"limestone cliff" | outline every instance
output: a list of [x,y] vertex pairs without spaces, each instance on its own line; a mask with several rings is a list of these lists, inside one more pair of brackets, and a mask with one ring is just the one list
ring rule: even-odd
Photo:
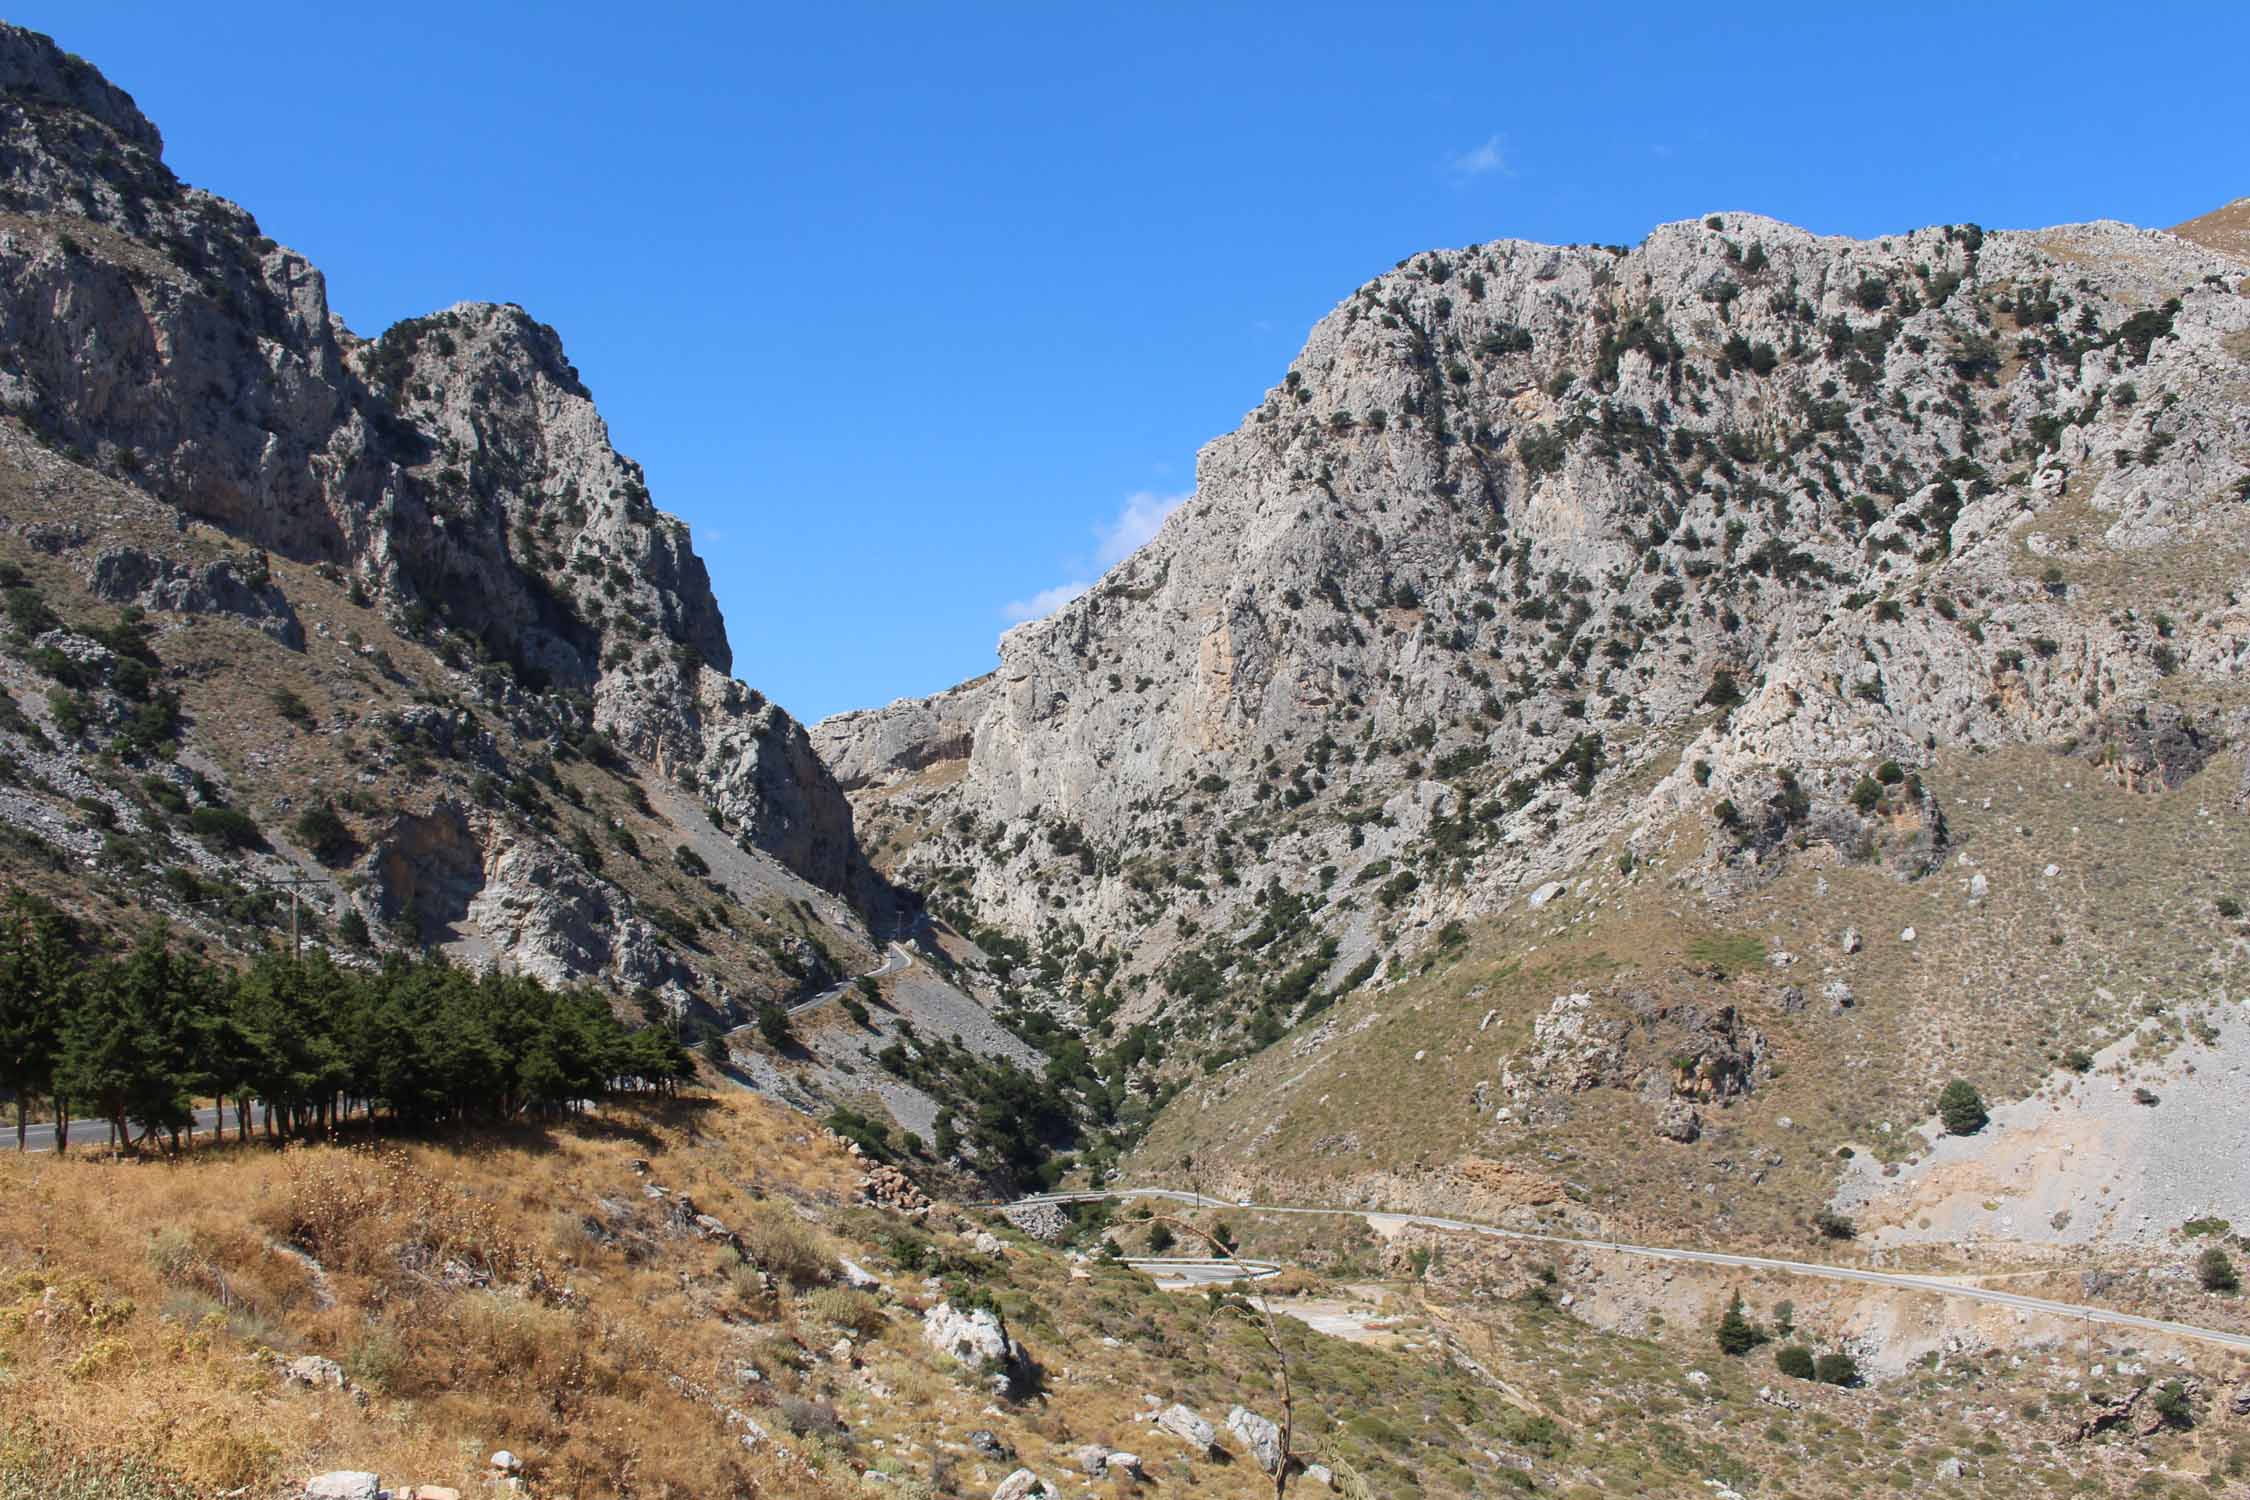
[[1706,891],[1737,890],[1792,853],[1884,861],[1911,879],[1942,857],[1943,815],[1909,777],[1942,750],[2089,740],[2119,716],[2180,705],[2216,741],[2244,730],[2243,504],[2250,495],[2250,309],[2241,260],[2178,237],[2110,222],[2013,233],[1951,225],[1856,242],[1733,212],[1660,227],[1635,248],[1496,242],[1413,256],[1341,302],[1239,428],[1200,453],[1196,490],[1152,542],[1055,615],[1003,636],[997,672],[942,697],[829,720],[814,735],[860,805],[869,842],[963,925],[1030,939],[1065,1005],[1147,1019],[1193,996],[1288,1018],[1307,998],[1423,949],[1447,922],[1499,912],[1552,877],[1691,837]]
[[[556,333],[514,305],[461,304],[363,339],[330,311],[322,274],[229,202],[181,183],[163,162],[161,136],[123,92],[34,32],[0,27],[0,391],[12,576],[63,654],[94,652],[104,604],[143,611],[156,697],[182,716],[176,743],[141,747],[200,770],[190,802],[268,794],[284,821],[314,798],[343,812],[355,853],[337,841],[331,918],[353,909],[546,976],[690,991],[710,1004],[829,972],[795,937],[761,931],[738,962],[711,941],[715,894],[834,919],[828,942],[865,941],[844,904],[876,896],[854,842],[851,811],[801,725],[739,680],[705,570],[681,521],[655,510],[638,464],[620,454]],[[152,698],[142,672],[126,692],[103,665],[62,684],[85,698],[53,720],[30,632],[6,675],[30,708],[21,755],[74,761],[72,724]],[[257,646],[218,646],[203,670],[184,661],[192,621],[243,623],[270,639]],[[37,814],[22,814],[61,848],[100,844],[67,808]],[[613,771],[621,803],[611,810],[568,767]],[[684,850],[671,871],[638,847],[635,827]],[[120,868],[156,870],[181,851],[154,843]],[[300,731],[268,709],[283,690],[301,708]],[[127,799],[110,823],[157,832]],[[658,871],[677,888],[661,898],[640,871]]]

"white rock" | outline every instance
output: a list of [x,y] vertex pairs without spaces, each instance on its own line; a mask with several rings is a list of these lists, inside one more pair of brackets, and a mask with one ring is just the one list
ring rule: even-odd
[[1051,1493],[1040,1479],[1030,1469],[1017,1469],[1008,1475],[992,1492],[992,1500],[1026,1500]]
[[1281,1433],[1276,1423],[1239,1405],[1234,1405],[1226,1420],[1227,1429],[1243,1442],[1261,1468],[1271,1474],[1281,1463]]
[[334,1471],[313,1477],[307,1481],[303,1491],[304,1500],[377,1500],[380,1488],[378,1474],[366,1471]]
[[1527,907],[1538,910],[1569,890],[1567,883],[1559,881],[1550,881],[1537,888],[1527,899]]
[[1178,1438],[1199,1452],[1207,1451],[1215,1444],[1216,1432],[1212,1424],[1182,1404],[1174,1403],[1159,1413],[1154,1420],[1160,1429]]
[[1917,938],[1916,928],[1909,926],[1901,931],[1899,941],[1906,943],[1913,943]]
[[878,1278],[850,1258],[839,1256],[839,1267],[848,1286],[863,1291],[880,1290],[882,1283]]

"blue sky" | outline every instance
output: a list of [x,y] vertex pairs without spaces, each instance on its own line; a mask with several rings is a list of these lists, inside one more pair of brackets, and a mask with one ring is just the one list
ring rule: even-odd
[[2230,4],[1858,6],[1286,5],[424,5],[40,3],[8,13],[95,61],[157,120],[181,176],[238,201],[327,271],[333,305],[361,333],[463,299],[513,300],[557,327],[626,450],[645,464],[658,504],[689,519],[727,615],[739,674],[806,718],[942,688],[988,669],[1007,622],[1116,560],[1192,482],[1195,450],[1253,407],[1319,317],[1367,278],[1414,251],[1503,237],[1632,243],[1666,220],[1739,208],[1853,235],[1970,219],[1997,228],[2107,216],[2167,225],[2250,191],[2242,61],[2250,55],[2250,8]]

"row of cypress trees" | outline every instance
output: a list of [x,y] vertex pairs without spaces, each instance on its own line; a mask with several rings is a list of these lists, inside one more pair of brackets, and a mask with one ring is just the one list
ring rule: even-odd
[[121,1142],[162,1133],[176,1146],[193,1121],[194,1100],[208,1098],[234,1107],[238,1135],[248,1136],[260,1114],[268,1137],[317,1134],[362,1111],[370,1129],[380,1122],[421,1129],[559,1115],[620,1090],[671,1091],[693,1074],[693,1062],[668,1030],[624,1028],[597,993],[553,989],[532,977],[470,972],[439,957],[394,958],[375,971],[340,968],[320,949],[302,958],[270,951],[238,971],[181,951],[160,926],[122,954],[92,953],[69,917],[35,896],[16,891],[0,907],[0,1086],[15,1095],[18,1150],[24,1149],[28,1101],[41,1098],[55,1105],[58,1150],[66,1147],[70,1118],[107,1120]]

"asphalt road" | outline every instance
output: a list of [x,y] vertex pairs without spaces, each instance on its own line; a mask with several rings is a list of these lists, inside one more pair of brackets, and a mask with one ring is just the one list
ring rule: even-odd
[[1125,1258],[1123,1263],[1154,1278],[1160,1287],[1169,1289],[1228,1284],[1239,1281],[1262,1281],[1279,1275],[1283,1267],[1270,1261],[1179,1258],[1144,1258]]
[[[913,956],[903,941],[893,940],[888,946],[888,954],[882,964],[862,977],[878,978],[901,972],[912,966]],[[788,1008],[788,1015],[794,1019],[840,997],[857,985],[856,977]],[[755,1021],[732,1029],[727,1035],[741,1034],[755,1030]],[[928,919],[922,918],[916,924],[917,928]]]
[[1651,1259],[1772,1271],[1784,1274],[1873,1285],[1987,1303],[2069,1318],[2082,1322],[2171,1335],[2238,1350],[2250,1350],[2250,1336],[2102,1308],[2068,1303],[1931,1277],[1820,1263],[1652,1246],[1504,1228],[1449,1218],[1361,1209],[1302,1207],[1243,1203],[1162,1188],[1126,1188],[1113,1191],[1040,1195],[1018,1201],[1059,1203],[1152,1197],[1193,1207],[1238,1208],[1264,1213],[1363,1217],[1371,1223],[1399,1226],[1418,1225],[1494,1238],[1592,1248]]
[[[105,1150],[110,1140],[110,1126],[107,1120],[73,1119],[69,1127],[68,1143],[74,1147],[88,1146]],[[55,1145],[56,1126],[49,1124],[28,1126],[25,1149],[30,1152],[52,1151]],[[199,1136],[209,1136],[220,1113],[214,1108],[195,1110],[195,1133]],[[12,1148],[14,1141],[12,1120],[0,1124],[0,1149]],[[252,1123],[254,1130],[262,1128],[265,1118],[264,1106],[253,1104]],[[233,1139],[236,1117],[231,1105],[226,1112],[227,1136]],[[168,1143],[169,1136],[159,1132],[153,1139],[155,1143]]]

